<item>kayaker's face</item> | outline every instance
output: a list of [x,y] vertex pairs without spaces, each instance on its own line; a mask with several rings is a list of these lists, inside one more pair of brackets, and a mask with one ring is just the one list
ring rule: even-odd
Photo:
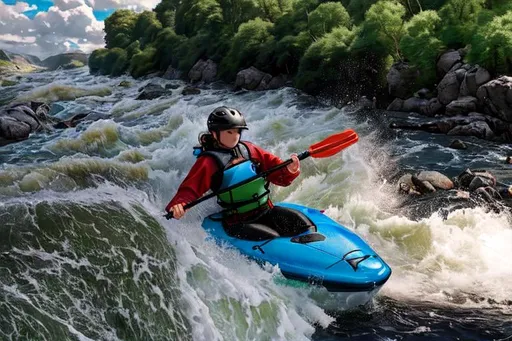
[[223,130],[219,132],[218,136],[216,136],[221,146],[225,148],[230,149],[234,148],[238,143],[240,139],[240,130],[238,129],[230,129],[228,130]]

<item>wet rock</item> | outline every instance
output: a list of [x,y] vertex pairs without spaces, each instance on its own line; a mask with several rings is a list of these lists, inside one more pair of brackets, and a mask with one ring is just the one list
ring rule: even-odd
[[404,174],[398,181],[398,183],[399,185],[403,183],[409,186],[409,187],[413,187],[414,185],[412,181],[412,174],[408,173],[406,174]]
[[436,191],[434,187],[430,182],[421,180],[417,177],[413,175],[411,178],[412,182],[413,183],[415,188],[422,194],[435,192]]
[[188,86],[182,90],[182,95],[196,95],[201,93],[201,90],[197,88]]
[[206,60],[200,60],[196,62],[196,63],[189,72],[188,75],[189,78],[192,83],[198,82],[202,82],[209,83],[214,81],[217,75],[217,64],[210,59]]
[[449,148],[463,150],[463,149],[467,149],[467,145],[462,141],[458,139],[457,140],[453,140],[450,145]]
[[288,76],[286,75],[282,74],[277,76],[276,76],[271,79],[267,86],[267,89],[278,89],[284,87],[289,81],[290,80]]
[[491,80],[491,76],[489,72],[484,68],[479,66],[475,66],[468,70],[465,74],[464,80],[462,81],[460,91],[460,96],[471,96],[476,97],[477,91],[480,86],[486,83]]
[[433,117],[435,116],[443,113],[444,106],[440,102],[438,98],[433,98],[428,101],[428,103],[420,108],[420,113],[427,116]]
[[121,81],[118,85],[118,86],[123,87],[131,87],[132,85],[132,83],[128,81],[125,80]]
[[388,111],[402,111],[403,106],[404,104],[404,100],[400,98],[395,98],[393,101],[387,108]]
[[153,83],[151,83],[141,88],[140,87],[139,92],[140,92],[136,99],[137,100],[149,100],[158,98],[168,94],[172,94],[170,90],[166,90],[162,85]]
[[478,122],[473,122],[469,124],[457,126],[452,129],[448,132],[448,135],[457,136],[474,136],[483,139],[493,140],[494,134],[487,123],[483,121],[476,121]]
[[488,82],[477,89],[477,99],[483,104],[485,113],[499,118],[510,123],[512,120],[512,77],[504,76]]
[[402,111],[409,112],[420,112],[422,107],[427,106],[428,104],[428,100],[415,97],[413,97],[404,101],[402,109]]
[[163,75],[162,78],[170,80],[179,79],[181,79],[182,75],[182,72],[176,69],[171,66],[169,66],[166,71]]
[[236,77],[235,88],[243,88],[249,90],[263,90],[259,84],[263,82],[264,85],[268,84],[273,77],[269,74],[265,73],[252,66],[250,68],[239,71]]
[[427,100],[432,98],[432,92],[427,88],[423,88],[419,90],[418,90],[415,95],[417,96],[414,96],[423,99],[427,99]]
[[180,84],[174,83],[168,83],[170,84],[166,84],[165,87],[166,90],[173,89],[178,89],[180,86]]
[[432,184],[435,188],[447,190],[454,188],[454,185],[452,181],[447,177],[439,172],[435,171],[421,171],[417,176],[418,179],[422,181],[426,181]]
[[452,116],[469,113],[469,112],[473,112],[477,110],[477,102],[478,102],[477,98],[469,96],[461,97],[449,103],[446,107],[446,116]]

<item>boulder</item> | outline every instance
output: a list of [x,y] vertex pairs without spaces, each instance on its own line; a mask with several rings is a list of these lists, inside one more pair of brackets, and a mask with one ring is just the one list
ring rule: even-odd
[[169,66],[162,77],[162,78],[170,80],[179,79],[181,79],[182,73],[182,72],[176,69],[171,66]]
[[469,136],[474,136],[482,139],[486,139],[491,140],[494,136],[493,132],[485,121],[477,121],[466,125],[459,125],[455,127],[448,132],[448,135]]
[[439,84],[437,88],[438,92],[438,99],[441,104],[446,105],[453,101],[457,99],[459,95],[460,83],[457,78],[456,72],[448,72],[443,78]]
[[483,104],[484,112],[488,114],[499,118],[512,124],[512,77],[502,76],[502,77],[488,82],[478,88],[477,93],[477,97],[481,104]]
[[182,95],[193,95],[200,94],[201,92],[201,90],[197,88],[189,86],[186,86],[182,91]]
[[196,63],[191,69],[188,74],[189,78],[192,83],[198,82],[202,82],[209,83],[214,81],[217,75],[217,64],[210,59],[206,60],[199,59]]
[[429,102],[428,100],[415,97],[408,98],[410,99],[405,100],[403,104],[402,111],[409,112],[417,112],[417,113],[421,112],[422,108],[422,107],[427,106]]
[[461,84],[460,91],[460,96],[471,96],[476,97],[477,91],[480,86],[486,83],[491,80],[491,76],[489,72],[484,68],[480,67],[478,66],[473,67],[465,73],[465,77]]
[[457,115],[466,114],[470,112],[473,112],[477,110],[477,105],[478,101],[477,98],[471,96],[461,97],[449,103],[446,107],[446,116],[453,116]]
[[387,108],[388,111],[402,111],[403,106],[404,104],[404,100],[400,98],[395,98],[392,102]]
[[396,97],[403,99],[407,98],[408,96],[412,95],[414,86],[418,75],[417,71],[410,67],[408,63],[404,62],[395,62],[391,67],[388,73],[386,78],[388,86],[388,91],[391,96]]
[[433,185],[435,188],[447,190],[454,188],[454,185],[452,181],[447,177],[439,172],[435,171],[421,171],[417,176],[418,179],[422,181],[426,181]]
[[462,141],[458,139],[454,140],[453,140],[450,145],[449,148],[463,150],[463,149],[467,149],[467,145]]
[[162,85],[153,83],[151,83],[139,89],[139,94],[136,98],[136,100],[149,100],[158,98],[171,93],[171,91],[170,90],[166,90]]
[[420,113],[427,116],[433,117],[435,116],[443,113],[444,106],[440,102],[438,98],[433,98],[428,101],[428,103],[420,108]]
[[438,75],[443,76],[457,63],[459,63],[462,61],[462,57],[459,52],[460,51],[451,51],[441,55],[437,62],[437,69]]
[[236,77],[235,86],[237,88],[243,88],[249,90],[261,89],[261,87],[259,88],[261,82],[263,81],[265,85],[269,83],[272,78],[270,74],[265,73],[252,66],[250,68],[239,71]]

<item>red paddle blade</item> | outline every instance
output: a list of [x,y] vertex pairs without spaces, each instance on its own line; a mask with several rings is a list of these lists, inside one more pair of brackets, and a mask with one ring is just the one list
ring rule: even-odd
[[322,158],[329,157],[338,153],[342,150],[357,142],[358,140],[358,135],[353,129],[349,129],[339,133],[330,136],[323,140],[310,146],[309,151],[311,157],[316,158]]

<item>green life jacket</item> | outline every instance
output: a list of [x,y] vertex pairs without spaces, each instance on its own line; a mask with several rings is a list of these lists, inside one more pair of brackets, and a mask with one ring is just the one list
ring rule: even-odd
[[[258,166],[251,158],[249,148],[241,141],[236,147],[231,150],[219,149],[212,149],[201,152],[198,157],[209,155],[214,158],[219,166],[219,171],[214,176],[212,183],[212,191],[221,191],[245,180],[259,173]],[[229,215],[245,213],[266,205],[269,199],[269,185],[265,178],[261,177],[241,186],[232,189],[217,196],[217,201],[219,205],[225,209],[224,213]],[[229,165],[233,160],[241,157],[245,160],[233,165]]]

